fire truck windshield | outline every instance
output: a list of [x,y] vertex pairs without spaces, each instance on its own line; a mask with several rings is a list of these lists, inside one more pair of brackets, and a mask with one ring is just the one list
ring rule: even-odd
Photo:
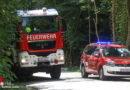
[[59,30],[58,17],[56,16],[41,16],[37,17],[24,17],[22,18],[21,29],[23,34],[31,34],[46,33],[52,33],[60,31]]
[[111,47],[102,47],[101,49],[104,56],[107,57],[130,57],[130,51],[129,50],[125,48]]

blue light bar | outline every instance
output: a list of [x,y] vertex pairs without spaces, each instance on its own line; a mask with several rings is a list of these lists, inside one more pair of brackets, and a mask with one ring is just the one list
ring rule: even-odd
[[123,45],[119,42],[97,42],[97,44],[103,45],[108,44],[112,44]]
[[17,14],[21,14],[26,13],[22,10],[17,10],[16,12]]

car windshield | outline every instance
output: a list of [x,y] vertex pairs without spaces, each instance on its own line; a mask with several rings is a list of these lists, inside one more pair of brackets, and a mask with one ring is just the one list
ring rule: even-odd
[[130,57],[130,51],[129,50],[125,48],[111,47],[103,47],[101,48],[103,55],[103,56],[108,57]]
[[39,17],[23,17],[22,20],[21,29],[23,34],[30,34],[45,33],[49,33],[58,32],[59,28],[58,24],[58,20],[57,16],[41,16]]

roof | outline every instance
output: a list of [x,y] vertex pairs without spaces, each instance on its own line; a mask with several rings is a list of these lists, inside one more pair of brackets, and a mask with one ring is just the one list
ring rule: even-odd
[[43,8],[44,9],[34,10],[28,10],[24,11],[22,10],[18,10],[15,12],[19,15],[17,16],[25,17],[38,16],[49,16],[58,15],[58,14],[57,10],[52,8],[53,9],[49,9]]

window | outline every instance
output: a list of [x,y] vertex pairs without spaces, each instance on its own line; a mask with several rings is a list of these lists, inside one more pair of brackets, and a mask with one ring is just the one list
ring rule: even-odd
[[94,52],[97,47],[98,46],[88,46],[85,50],[85,54],[90,55]]
[[102,50],[102,52],[105,57],[130,57],[130,51],[129,50],[125,48],[111,47],[104,47],[100,49]]
[[58,20],[57,16],[41,16],[37,17],[23,17],[22,20],[21,29],[23,34],[28,34],[28,31],[27,33],[26,29],[27,27],[30,31],[29,34],[45,33],[49,33],[58,32],[59,28]]
[[100,58],[101,56],[101,55],[99,51],[100,50],[97,50],[93,52],[92,56],[95,56],[93,55],[98,54]]

